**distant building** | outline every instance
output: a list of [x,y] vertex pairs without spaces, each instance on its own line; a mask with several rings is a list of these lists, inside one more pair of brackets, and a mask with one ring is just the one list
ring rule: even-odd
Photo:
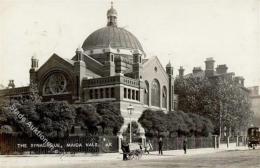
[[241,76],[235,76],[235,73],[233,72],[228,72],[228,68],[226,64],[217,65],[216,69],[215,66],[215,60],[211,57],[205,59],[205,69],[204,71],[201,67],[194,67],[192,73],[184,74],[184,68],[181,66],[179,69],[179,75],[175,78],[182,78],[180,77],[186,78],[193,77],[198,78],[202,78],[206,77],[213,80],[217,78],[225,78],[229,80],[233,80],[236,84],[239,84],[246,92],[250,92],[249,91],[248,89],[244,87],[244,81],[245,79]]
[[[245,96],[245,99],[249,101],[248,102],[250,101],[249,94],[249,89],[247,89],[244,85],[244,81],[245,79],[241,76],[235,76],[235,73],[233,72],[228,72],[228,68],[226,64],[217,65],[217,67],[215,67],[215,61],[211,56],[210,58],[206,58],[205,63],[205,70],[204,70],[200,67],[194,67],[191,73],[185,74],[184,73],[184,68],[181,66],[179,69],[179,75],[175,77],[177,78],[175,79],[184,78],[182,79],[194,78],[199,78],[201,79],[208,78],[209,80],[213,85],[216,84],[217,80],[220,79],[225,79],[234,83],[240,88],[239,91],[241,95]],[[181,94],[182,91],[175,90],[176,95],[177,94]],[[226,126],[225,127],[222,123],[221,128],[223,130],[224,130]],[[181,106],[181,102],[179,102],[178,105]],[[218,119],[219,121],[220,119],[220,114]]]
[[4,85],[0,84],[0,89],[5,89]]
[[252,106],[252,110],[254,113],[254,115],[253,122],[255,126],[260,126],[260,101],[259,86],[255,86],[251,87],[248,87],[248,88],[250,91],[250,95]]

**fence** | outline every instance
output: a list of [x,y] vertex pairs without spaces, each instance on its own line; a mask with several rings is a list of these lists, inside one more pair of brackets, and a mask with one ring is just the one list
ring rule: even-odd
[[[214,147],[214,138],[212,137],[190,137],[188,138],[187,139],[187,147],[188,149],[197,148],[209,148]],[[176,150],[181,149],[183,148],[183,144],[184,138],[180,137],[175,137],[173,138],[163,138],[163,150]],[[154,139],[147,139],[148,142],[149,140],[153,148],[152,150],[158,150],[158,139],[156,138],[152,138]]]
[[101,153],[118,152],[118,138],[115,136],[95,136],[75,137],[71,137],[51,139],[47,139],[54,145],[54,150],[52,150],[44,144],[40,139],[21,136],[16,136],[9,134],[0,134],[0,154],[22,154],[26,152],[33,154],[37,154],[60,153]]

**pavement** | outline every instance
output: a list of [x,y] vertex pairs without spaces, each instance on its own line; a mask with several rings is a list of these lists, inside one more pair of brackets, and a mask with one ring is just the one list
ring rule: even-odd
[[[108,168],[117,167],[123,168],[127,167],[134,167],[135,163],[137,167],[146,168],[154,164],[156,168],[157,166],[165,164],[167,168],[172,164],[182,164],[178,167],[193,167],[194,163],[200,164],[211,165],[213,161],[218,167],[224,164],[228,162],[229,163],[232,158],[236,160],[233,163],[245,160],[251,160],[243,157],[235,158],[232,157],[236,155],[243,151],[246,155],[259,150],[253,150],[249,151],[247,147],[236,147],[235,144],[230,144],[228,149],[225,143],[216,149],[212,148],[188,149],[186,154],[184,154],[183,150],[179,150],[163,151],[163,155],[159,155],[157,151],[151,152],[142,156],[141,162],[132,161],[122,162],[122,154],[118,153],[89,154],[85,154],[81,153],[77,154],[55,155],[56,154],[50,155],[4,155],[0,156],[0,168],[47,168],[72,168],[76,167],[83,168],[87,167],[90,168],[99,168],[104,167]],[[218,161],[217,163],[215,155],[219,157]],[[228,160],[226,157],[226,155],[230,157]],[[258,162],[259,158],[254,159]],[[213,158],[210,160],[207,158],[209,157]],[[191,166],[182,166],[188,164]]]
[[[60,160],[65,161],[103,161],[110,160],[108,161],[115,160],[122,160],[122,153],[100,153],[96,154],[84,153],[78,153],[76,154],[56,154],[34,155],[0,155],[0,163],[8,159],[10,161],[15,160],[13,161],[21,160],[19,161],[24,161],[26,162],[32,159],[35,161],[38,160],[42,162],[42,161],[46,160],[58,161]],[[186,153],[185,155],[183,150],[175,150],[163,151],[163,155],[159,155],[157,151],[153,151],[149,153],[151,154],[144,154],[141,159],[143,160],[152,159],[158,159],[171,157],[176,156],[183,156],[188,155],[186,156],[201,154],[213,153],[225,151],[244,150],[248,150],[248,146],[241,146],[239,147],[234,143],[229,145],[228,149],[226,144],[221,144],[219,148],[203,148],[191,149],[187,149],[187,155]]]

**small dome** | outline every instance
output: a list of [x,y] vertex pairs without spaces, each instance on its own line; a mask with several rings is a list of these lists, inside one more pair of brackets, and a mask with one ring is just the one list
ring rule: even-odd
[[117,16],[117,12],[113,7],[113,5],[107,12],[107,16]]
[[117,16],[117,12],[113,7],[113,0],[111,3],[111,7],[107,12],[107,17],[112,16],[118,17]]
[[83,52],[83,50],[81,46],[79,46],[76,50],[76,52]]
[[169,63],[165,66],[168,67],[172,67],[170,60]]
[[37,54],[34,52],[31,58],[32,59],[37,59]]

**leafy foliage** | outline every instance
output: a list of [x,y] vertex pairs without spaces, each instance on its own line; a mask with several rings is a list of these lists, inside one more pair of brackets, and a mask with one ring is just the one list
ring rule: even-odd
[[76,124],[81,126],[83,128],[87,129],[89,133],[90,133],[94,134],[98,132],[98,125],[101,123],[102,119],[100,115],[96,112],[96,108],[93,106],[88,104],[86,105],[81,105],[77,107],[75,107],[77,115],[76,120]]
[[[133,136],[139,136],[139,132],[138,123],[136,121],[132,121],[131,124],[131,129]],[[126,130],[123,132],[123,136],[128,137],[130,132],[130,123],[129,123]]]
[[74,123],[76,115],[75,110],[73,107],[66,102],[59,102],[53,101],[55,102],[40,103],[36,104],[36,112],[39,116],[40,118],[38,126],[38,128],[42,131],[49,137],[62,137],[67,136],[71,128]]
[[189,112],[207,117],[214,122],[215,133],[218,133],[220,123],[223,126],[227,127],[235,133],[246,129],[251,122],[252,116],[252,112],[250,109],[250,103],[248,95],[248,91],[242,86],[236,83],[232,79],[222,76],[217,78],[211,79],[205,77],[201,78],[197,77],[181,78],[177,78],[175,81],[175,93],[179,95],[179,109],[186,112]]
[[145,110],[141,116],[138,121],[140,122],[146,133],[146,136],[154,137],[165,136],[173,137],[178,136],[207,136],[213,131],[212,124],[210,120],[204,117],[200,116],[196,114],[189,113],[185,113],[181,111],[173,112],[175,111],[168,112],[167,114],[161,111],[155,111],[148,109],[146,110]]
[[115,136],[118,131],[119,131],[124,122],[124,120],[119,109],[113,105],[109,103],[102,103],[98,104],[96,108],[97,108],[97,112],[102,118],[100,125],[101,125],[104,134],[105,130],[106,129],[110,129]]

